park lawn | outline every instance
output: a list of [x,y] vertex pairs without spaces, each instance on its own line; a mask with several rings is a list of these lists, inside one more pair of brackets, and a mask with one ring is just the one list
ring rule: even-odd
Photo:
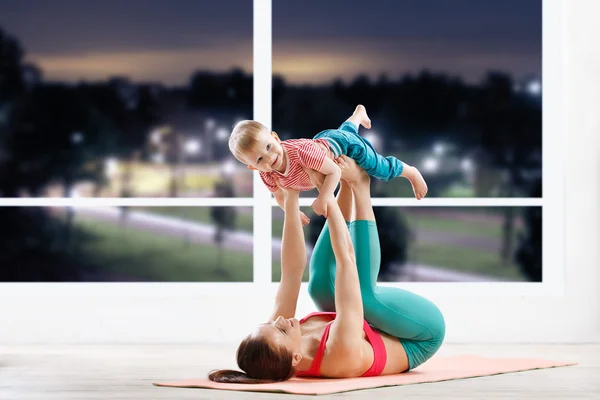
[[[466,247],[458,248],[454,246],[433,244],[423,244],[415,243],[411,247],[415,246],[420,259],[414,260],[409,254],[409,261],[428,265],[454,269],[461,272],[484,274],[495,277],[522,280],[521,274],[511,265],[503,265],[497,254]],[[502,234],[501,224],[490,221],[463,221],[451,218],[435,217],[430,217],[422,215],[405,215],[411,226],[428,231],[445,232],[476,237],[486,237],[497,240],[501,240]],[[209,207],[151,207],[142,210],[208,223],[210,222]],[[252,214],[238,213],[237,229],[248,231],[252,230]],[[273,237],[280,239],[283,227],[282,213],[275,213],[273,220]],[[276,283],[280,278],[280,262],[273,262],[272,278]],[[306,282],[308,275],[308,267],[304,277]],[[309,210],[302,208],[306,213]],[[309,231],[305,229],[305,234]]]
[[[502,227],[500,223],[492,221],[467,221],[456,218],[437,216],[418,215],[406,213],[402,213],[411,229],[417,229],[426,231],[445,232],[452,234],[461,234],[466,236],[481,237],[497,240],[502,240]],[[283,221],[281,212],[273,215],[273,237],[281,238],[283,227]],[[311,211],[303,208],[303,212],[312,218]],[[306,226],[304,231],[307,232]]]
[[[192,221],[214,225],[214,223],[210,215],[210,207],[200,206],[198,207],[137,207],[134,209],[138,210],[177,218]],[[249,211],[247,212],[241,208],[237,215],[235,230],[247,232],[253,232],[253,216],[251,212],[251,208],[245,208]]]
[[460,272],[476,274],[522,282],[524,278],[519,271],[517,265],[510,263],[504,264],[497,253],[465,247],[460,247],[448,245],[434,244],[419,244],[409,249],[409,263],[421,264]]
[[481,237],[498,240],[502,240],[502,224],[492,221],[465,221],[460,219],[437,216],[432,216],[408,214],[403,214],[412,229],[417,229],[426,231],[445,232],[456,234],[460,234],[468,236]]
[[109,274],[142,280],[159,281],[218,282],[248,282],[253,280],[252,266],[253,256],[249,253],[223,249],[222,254],[224,268],[217,268],[219,252],[217,248],[210,245],[194,244],[188,245],[181,239],[121,226],[116,224],[83,218],[77,218],[74,227],[96,237],[93,239],[80,242],[79,252],[93,260]]
[[[458,248],[454,246],[436,245],[420,245],[415,249],[409,250],[409,257],[408,262],[425,265],[432,267],[464,273],[471,273],[496,278],[509,279],[512,281],[523,281],[525,280],[518,270],[516,265],[512,264],[504,264],[499,258],[498,254],[467,248]],[[281,277],[281,265],[279,261],[273,261],[272,282],[279,282]],[[308,282],[308,265],[303,276],[303,282]],[[418,255],[418,259],[415,259],[415,251]]]

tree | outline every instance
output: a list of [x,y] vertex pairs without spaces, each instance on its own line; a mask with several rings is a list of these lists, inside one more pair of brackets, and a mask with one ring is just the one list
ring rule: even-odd
[[15,106],[10,123],[10,135],[7,142],[7,148],[14,167],[14,178],[18,180],[20,186],[30,191],[33,195],[37,195],[50,182],[57,181],[63,184],[65,195],[69,196],[75,182],[81,179],[98,179],[98,170],[92,167],[103,154],[102,140],[104,139],[102,127],[103,116],[98,113],[72,88],[60,85],[44,85],[36,88],[30,93],[26,94]]
[[253,91],[253,77],[247,74],[238,68],[236,68],[227,73],[215,73],[207,71],[197,71],[193,73],[190,82],[190,86],[187,95],[188,105],[193,108],[206,108],[210,107],[221,108],[226,107],[232,109],[236,109],[248,111],[252,107]]
[[[522,212],[525,225],[525,231],[520,235],[518,245],[514,257],[515,261],[519,266],[521,271],[530,281],[541,282],[543,274],[542,267],[542,207],[524,207]],[[539,179],[532,190],[531,196],[536,197],[541,197],[542,191],[542,183]]]
[[57,282],[80,281],[84,273],[89,267],[85,259],[79,259],[73,254],[68,251],[66,240],[63,234],[65,228],[65,221],[60,219],[56,214],[56,209],[44,207],[0,207],[0,263],[0,282],[27,282],[46,281]]
[[[222,255],[223,249],[222,247],[226,230],[232,230],[235,228],[237,213],[235,207],[215,206],[211,208],[211,217],[215,225],[215,234],[213,239],[219,248],[217,266],[218,271],[222,271]],[[216,182],[214,192],[215,197],[235,197],[233,182],[227,179],[223,179]]]
[[24,78],[22,73],[24,53],[20,44],[17,40],[5,32],[0,27],[0,106],[6,103],[14,100],[23,93],[25,87]]
[[[479,127],[481,134],[481,144],[483,148],[490,156],[494,165],[507,171],[507,178],[501,196],[506,197],[515,197],[519,189],[526,190],[528,183],[523,178],[520,172],[528,163],[532,153],[541,150],[541,114],[536,103],[513,91],[513,82],[510,76],[502,73],[490,73],[485,80],[473,106],[475,124]],[[512,208],[506,206],[504,215],[503,234],[503,242],[501,256],[504,261],[508,261],[511,256],[513,247],[514,213]]]

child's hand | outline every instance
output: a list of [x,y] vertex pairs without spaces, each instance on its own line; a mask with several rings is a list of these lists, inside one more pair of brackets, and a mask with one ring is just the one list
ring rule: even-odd
[[321,193],[313,203],[312,206],[313,209],[317,215],[323,215],[326,219],[328,215],[327,212],[327,206],[330,201],[335,201],[333,195],[329,194]]

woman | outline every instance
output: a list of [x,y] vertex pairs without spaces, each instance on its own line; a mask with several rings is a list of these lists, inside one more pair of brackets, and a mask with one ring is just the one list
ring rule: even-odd
[[[380,257],[379,239],[370,197],[370,177],[351,159],[342,155],[337,162],[342,172],[342,180],[337,200],[328,205],[328,220],[313,250],[310,265],[309,293],[318,308],[324,312],[311,314],[299,321],[294,318],[298,295],[305,266],[306,252],[300,217],[298,192],[285,189],[285,216],[282,243],[282,276],[271,318],[243,340],[237,351],[238,366],[244,371],[222,370],[210,372],[209,380],[230,383],[264,383],[286,380],[294,376],[317,376],[331,378],[343,378],[395,374],[412,369],[426,361],[439,349],[445,334],[445,326],[442,314],[434,304],[420,296],[399,288],[377,286]],[[310,176],[319,188],[318,175],[314,174]]]

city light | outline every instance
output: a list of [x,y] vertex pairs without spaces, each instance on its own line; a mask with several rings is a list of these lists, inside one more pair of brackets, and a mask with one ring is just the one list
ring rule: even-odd
[[445,153],[446,149],[445,145],[442,143],[436,143],[434,146],[433,150],[434,154],[438,155],[442,155]]
[[117,159],[113,158],[109,158],[105,160],[105,173],[108,178],[112,177],[117,173],[118,169],[118,163]]
[[207,130],[211,130],[215,127],[216,123],[216,121],[212,118],[208,118],[205,122],[205,127]]
[[527,85],[527,91],[532,95],[537,96],[541,94],[542,88],[541,82],[537,80],[536,80],[529,82]]
[[189,139],[185,144],[185,151],[187,154],[194,155],[198,154],[201,150],[201,143],[199,140],[195,139]]
[[237,163],[232,160],[228,160],[222,164],[222,173],[227,176],[232,176],[235,171]]
[[165,163],[165,156],[161,153],[154,153],[153,155],[152,153],[151,159],[154,163],[161,164]]
[[223,141],[228,139],[227,138],[229,137],[229,132],[227,129],[223,128],[219,128],[216,133],[216,136],[219,141]]
[[161,141],[161,133],[159,129],[155,130],[151,133],[151,142],[155,145],[160,145]]
[[427,172],[437,172],[437,171],[439,167],[439,161],[435,158],[432,157],[428,157],[424,159],[423,164],[423,169]]
[[71,140],[74,144],[78,144],[82,142],[84,138],[83,133],[79,132],[73,132],[71,136]]
[[461,161],[461,168],[464,172],[468,172],[472,171],[473,167],[473,163],[471,159],[467,158],[466,158]]

